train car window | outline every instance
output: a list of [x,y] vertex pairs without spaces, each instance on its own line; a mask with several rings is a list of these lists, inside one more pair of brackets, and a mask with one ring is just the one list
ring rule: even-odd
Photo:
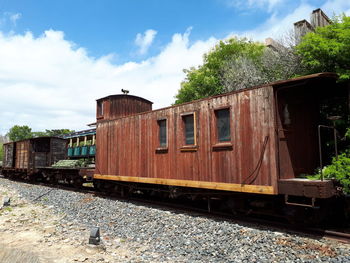
[[184,124],[185,142],[186,145],[193,145],[195,144],[194,131],[194,115],[192,114],[188,115],[186,115],[182,117]]
[[219,142],[226,142],[231,140],[230,131],[230,110],[228,109],[221,109],[215,111],[216,118],[217,134],[217,138]]
[[50,139],[48,138],[43,138],[41,139],[37,139],[33,141],[33,148],[34,152],[50,152]]
[[158,120],[159,130],[159,143],[160,147],[166,147],[167,145],[167,126],[166,119],[162,119],[164,120]]
[[103,109],[104,111],[103,106],[103,101],[98,101],[97,106],[97,116],[103,116]]

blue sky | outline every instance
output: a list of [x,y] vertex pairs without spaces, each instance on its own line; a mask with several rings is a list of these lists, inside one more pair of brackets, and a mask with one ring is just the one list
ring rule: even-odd
[[[191,36],[191,41],[204,40],[213,36],[218,39],[224,38],[232,32],[244,32],[255,28],[264,23],[273,13],[282,17],[299,5],[300,1],[274,1],[276,9],[269,9],[269,2],[264,0],[264,6],[254,3],[248,5],[241,1],[217,0],[167,0],[126,0],[122,1],[102,0],[66,0],[54,1],[2,0],[0,6],[0,14],[21,14],[15,25],[9,21],[2,26],[3,31],[12,31],[22,34],[27,31],[32,32],[34,36],[40,36],[46,30],[51,29],[65,32],[65,38],[87,49],[89,55],[97,57],[112,53],[116,54],[117,64],[130,60],[139,60],[151,55],[158,54],[170,40],[173,34],[177,32],[184,32],[187,28],[192,27]],[[139,54],[134,44],[135,36],[139,33],[151,29],[158,32],[152,47],[147,54]],[[311,4],[315,4],[326,1],[307,1]],[[277,9],[278,5],[283,7]]]
[[86,128],[85,124],[93,122],[95,117],[95,99],[120,92],[121,88],[129,89],[131,94],[143,97],[154,102],[154,108],[171,105],[184,77],[183,69],[201,64],[203,55],[220,40],[231,36],[248,37],[254,40],[263,41],[268,37],[278,38],[291,29],[294,22],[303,19],[308,19],[312,10],[320,7],[330,16],[344,12],[350,15],[350,0],[344,0],[209,0],[119,0],[52,0],[48,1],[12,0],[0,0],[0,134],[4,134],[15,124],[28,125],[36,131],[58,128],[68,128],[77,130]]

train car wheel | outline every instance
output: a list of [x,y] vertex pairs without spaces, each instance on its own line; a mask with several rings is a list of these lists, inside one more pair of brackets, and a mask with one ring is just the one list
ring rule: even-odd
[[82,188],[84,181],[82,178],[78,177],[79,178],[75,178],[73,181],[73,186],[76,188]]

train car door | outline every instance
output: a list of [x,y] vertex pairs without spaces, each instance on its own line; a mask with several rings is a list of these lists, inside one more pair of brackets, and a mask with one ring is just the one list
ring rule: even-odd
[[277,129],[279,172],[281,179],[285,179],[298,177],[304,174],[313,174],[318,164],[318,147],[317,126],[319,111],[318,100],[314,90],[308,86],[304,85],[301,85],[277,90],[275,94],[277,113]]

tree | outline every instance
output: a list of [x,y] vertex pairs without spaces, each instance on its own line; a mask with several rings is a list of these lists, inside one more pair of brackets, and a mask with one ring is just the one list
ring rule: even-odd
[[32,138],[39,137],[43,137],[48,136],[52,137],[59,136],[66,134],[73,133],[74,131],[75,130],[63,129],[52,129],[50,130],[46,129],[43,133],[42,131],[32,132],[30,127],[26,126],[22,126],[16,125],[11,128],[7,134],[7,135],[11,141],[15,141]]
[[0,143],[7,143],[9,140],[8,136],[4,135],[6,136],[0,135]]
[[276,45],[272,48],[268,47],[265,48],[260,58],[254,61],[246,56],[242,56],[235,59],[228,60],[221,68],[221,81],[224,87],[224,92],[227,92],[247,88],[293,77],[301,73],[300,61],[299,57],[295,54],[293,47],[286,47],[275,42]]
[[47,135],[48,136],[60,136],[65,134],[69,134],[75,132],[74,130],[64,129],[57,129],[47,130],[46,128],[45,132]]
[[238,59],[243,56],[248,58],[253,62],[258,60],[261,56],[265,47],[261,43],[249,41],[246,39],[232,38],[224,41],[221,41],[208,53],[204,55],[204,64],[196,68],[193,67],[188,70],[183,70],[186,74],[186,79],[181,84],[181,88],[176,96],[176,104],[202,98],[213,95],[220,94],[225,90],[221,78],[221,70],[226,61]]
[[[350,17],[343,15],[334,18],[329,26],[315,28],[316,30],[305,35],[302,39],[301,43],[297,45],[296,49],[302,60],[302,63],[306,69],[305,74],[321,72],[336,72],[339,76],[340,81],[350,80]],[[342,117],[342,119],[336,122],[336,126],[343,136],[343,131],[347,129],[345,137],[350,137],[350,116],[345,107],[338,103],[335,105],[327,105],[328,108],[334,110],[333,116],[337,115]],[[349,147],[349,143],[344,143],[344,139],[340,140],[345,147],[337,150],[341,151]],[[323,113],[325,117],[331,113],[321,110],[321,114]]]
[[46,129],[45,132],[40,132],[42,131],[36,132],[32,132],[32,137],[43,137],[48,136],[52,137],[59,136],[66,134],[73,133],[74,131],[75,130],[63,129],[54,129],[50,130]]
[[271,82],[290,78],[301,73],[303,68],[300,65],[300,60],[293,47],[290,37],[286,38],[281,42],[272,41],[268,47],[261,43],[249,41],[246,39],[233,38],[226,41],[222,41],[212,49],[209,53],[204,55],[204,64],[196,69],[185,70],[186,78],[181,84],[181,88],[176,96],[176,104],[235,90],[242,89]]
[[302,62],[307,68],[307,73],[328,72],[335,72],[339,74],[340,80],[346,80],[350,79],[350,17],[343,15],[333,19],[333,23],[327,26],[316,28],[315,32],[308,33],[303,37],[301,43],[296,47],[298,54],[302,57]]
[[42,132],[38,131],[40,132],[32,132],[32,136],[30,136],[34,138],[39,137],[43,137],[48,136],[46,132]]
[[32,133],[31,128],[25,125],[24,126],[14,125],[9,131],[7,134],[7,135],[11,141],[16,141],[30,138],[32,137]]

